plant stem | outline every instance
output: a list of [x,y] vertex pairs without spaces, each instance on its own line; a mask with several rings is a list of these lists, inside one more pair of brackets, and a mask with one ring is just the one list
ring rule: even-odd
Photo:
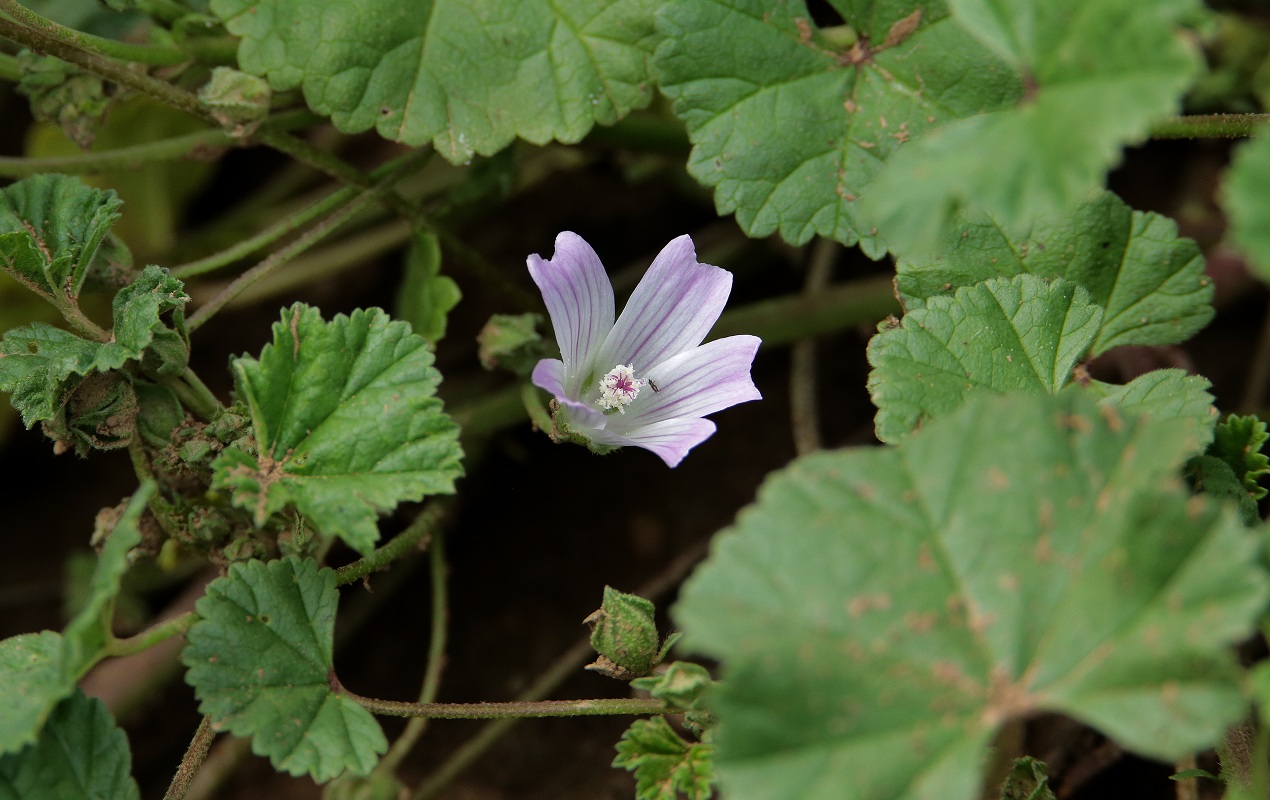
[[[39,30],[0,16],[0,36],[11,40],[36,52],[54,56],[88,71],[148,95],[168,105],[214,123],[217,123],[202,106],[194,94],[150,75],[131,69],[126,65],[103,56],[94,50],[85,48],[76,38],[61,35],[56,31]],[[16,0],[0,0],[0,10],[16,5]]]
[[[258,234],[222,251],[171,269],[172,274],[183,279],[203,274],[233,263],[261,249],[306,225],[313,220],[343,206],[364,194],[355,187],[345,186],[303,209],[286,217]],[[387,162],[370,174],[377,182],[408,166],[413,169],[422,167],[429,158],[417,158],[416,154],[410,153]]]
[[[818,417],[816,390],[816,347],[813,337],[807,337],[794,343],[791,353],[790,378],[791,426],[796,453],[803,456],[822,448]],[[823,292],[828,285],[832,268],[840,248],[836,241],[823,236],[816,240],[811,250],[803,294],[813,298]]]
[[[419,704],[430,704],[435,702],[444,665],[447,642],[448,615],[448,590],[443,531],[438,529],[434,534],[429,545],[430,576],[432,585],[431,602],[431,628],[429,648],[424,678],[419,697]],[[374,770],[385,775],[393,775],[402,760],[414,747],[426,729],[428,722],[428,717],[415,717],[410,719],[402,733],[394,742],[388,752]]]
[[[249,143],[220,129],[209,129],[166,139],[98,152],[90,152],[66,157],[32,158],[0,157],[0,177],[20,178],[41,173],[91,174],[115,170],[136,169],[148,164],[187,158],[198,158],[207,156],[221,148],[243,146]],[[264,126],[287,130],[312,124],[319,118],[307,111],[291,111],[281,113],[263,122]]]
[[146,650],[163,641],[184,633],[199,619],[196,613],[191,611],[163,621],[133,636],[121,639],[111,639],[106,646],[106,655],[110,657],[118,657],[132,655]]
[[[492,721],[483,726],[478,734],[463,744],[414,791],[409,800],[431,800],[441,794],[450,783],[472,765],[491,747],[521,721],[515,718],[505,718]],[[596,654],[587,637],[582,637],[557,658],[517,699],[524,701],[544,699],[575,675],[578,669]],[[658,602],[673,589],[680,584],[696,564],[706,555],[708,542],[701,542],[677,557],[659,574],[636,590],[637,595]]]
[[206,758],[215,734],[211,727],[210,716],[204,715],[162,800],[184,800],[196,774]]
[[[537,308],[538,302],[536,297],[508,279],[504,273],[491,264],[477,251],[469,247],[420,209],[412,205],[394,191],[383,194],[382,201],[393,211],[423,230],[436,235],[444,247],[455,255],[473,271],[481,284],[499,291],[509,301],[522,311]],[[365,189],[374,188],[374,178],[335,156],[319,149],[299,138],[280,131],[257,131],[255,135],[257,140],[343,182]]]
[[127,61],[157,66],[177,64],[191,59],[190,53],[178,47],[171,47],[125,43],[77,31],[42,16],[13,0],[0,0],[0,10],[8,14],[15,20],[46,35],[99,54]]
[[344,689],[344,694],[371,712],[386,716],[409,717],[424,717],[442,719],[483,719],[634,715],[654,715],[668,713],[663,702],[655,699],[619,698],[524,702],[458,703],[417,703],[382,700],[359,696]]
[[343,207],[312,227],[290,244],[275,252],[241,275],[215,297],[196,311],[188,320],[187,327],[193,333],[240,293],[338,229],[369,205],[391,191],[391,187],[404,175],[410,162],[415,159],[431,157],[431,150],[413,152],[401,167]]
[[448,507],[447,501],[434,500],[420,512],[406,529],[368,555],[354,562],[336,570],[337,585],[343,585],[356,581],[385,568],[391,563],[415,550],[421,543],[435,532]]
[[181,377],[182,382],[187,386],[192,393],[188,400],[182,398],[188,408],[203,419],[208,422],[224,409],[221,403],[207,386],[191,368],[187,367]]
[[806,337],[859,325],[873,323],[901,310],[895,297],[891,276],[883,275],[837,284],[811,297],[802,293],[759,302],[724,312],[708,338],[715,339],[734,334],[748,333],[760,336],[766,346],[787,344]]
[[1151,139],[1245,138],[1253,136],[1261,127],[1270,122],[1270,114],[1208,114],[1167,117],[1153,125],[1149,133]]

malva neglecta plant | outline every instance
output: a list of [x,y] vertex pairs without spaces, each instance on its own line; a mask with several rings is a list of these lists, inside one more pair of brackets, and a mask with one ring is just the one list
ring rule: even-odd
[[[474,796],[863,800],[1157,796],[1270,797],[1270,574],[1264,525],[1270,326],[1251,334],[1270,274],[1270,16],[1250,4],[1193,0],[524,0],[0,0],[0,218],[0,387],[11,407],[5,457],[13,459],[0,607],[25,603],[24,552],[63,561],[61,530],[94,553],[66,559],[66,615],[9,613],[0,650],[0,797],[24,800],[290,796],[387,800]],[[514,730],[516,721],[556,717],[549,736]]]

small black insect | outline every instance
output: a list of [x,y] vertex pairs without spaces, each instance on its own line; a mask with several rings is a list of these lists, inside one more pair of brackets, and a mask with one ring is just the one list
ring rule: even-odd
[[658,393],[660,390],[656,384],[652,379],[648,379],[648,383],[654,392],[654,393]]

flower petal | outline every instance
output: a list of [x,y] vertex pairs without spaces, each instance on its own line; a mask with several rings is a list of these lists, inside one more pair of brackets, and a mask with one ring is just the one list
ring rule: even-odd
[[636,446],[649,450],[659,456],[670,467],[675,467],[686,455],[690,449],[703,441],[715,432],[716,425],[708,420],[697,418],[679,418],[660,421],[634,430],[624,436],[605,431],[597,431],[591,434],[591,438],[598,443],[619,446]]
[[620,435],[634,429],[668,419],[688,417],[700,417],[743,402],[761,399],[761,395],[753,383],[750,373],[752,363],[761,340],[755,336],[739,335],[724,338],[699,346],[659,364],[642,376],[659,388],[655,393],[646,385],[626,414],[609,420],[608,429]]
[[605,415],[597,409],[590,408],[586,404],[570,398],[564,390],[565,365],[558,359],[542,359],[535,366],[531,378],[533,384],[551,393],[559,403],[566,407],[566,420],[573,429],[583,432],[605,427]]
[[577,398],[580,394],[582,383],[593,370],[595,352],[614,323],[614,300],[612,286],[602,264],[592,248],[579,236],[571,232],[561,232],[556,238],[553,259],[545,260],[535,253],[526,259],[530,273],[541,292],[549,313],[563,360],[562,384],[567,396]]
[[698,345],[718,318],[731,291],[732,274],[718,267],[697,262],[694,245],[688,235],[673,239],[658,255],[633,293],[621,315],[600,348],[596,360],[597,367],[608,369],[617,364],[633,364],[637,374],[642,374],[658,363]]

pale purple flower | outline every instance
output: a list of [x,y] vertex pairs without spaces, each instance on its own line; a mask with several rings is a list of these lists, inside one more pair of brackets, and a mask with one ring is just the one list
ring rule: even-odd
[[717,429],[704,415],[762,397],[750,378],[750,367],[761,340],[754,336],[738,335],[700,344],[719,316],[731,291],[732,274],[721,268],[697,262],[694,245],[686,234],[673,240],[659,253],[615,323],[613,287],[596,253],[579,235],[564,231],[557,236],[552,260],[530,255],[527,266],[545,301],[563,358],[540,360],[533,371],[532,382],[555,396],[556,438],[580,440],[597,450],[633,445],[652,451],[672,467]]

